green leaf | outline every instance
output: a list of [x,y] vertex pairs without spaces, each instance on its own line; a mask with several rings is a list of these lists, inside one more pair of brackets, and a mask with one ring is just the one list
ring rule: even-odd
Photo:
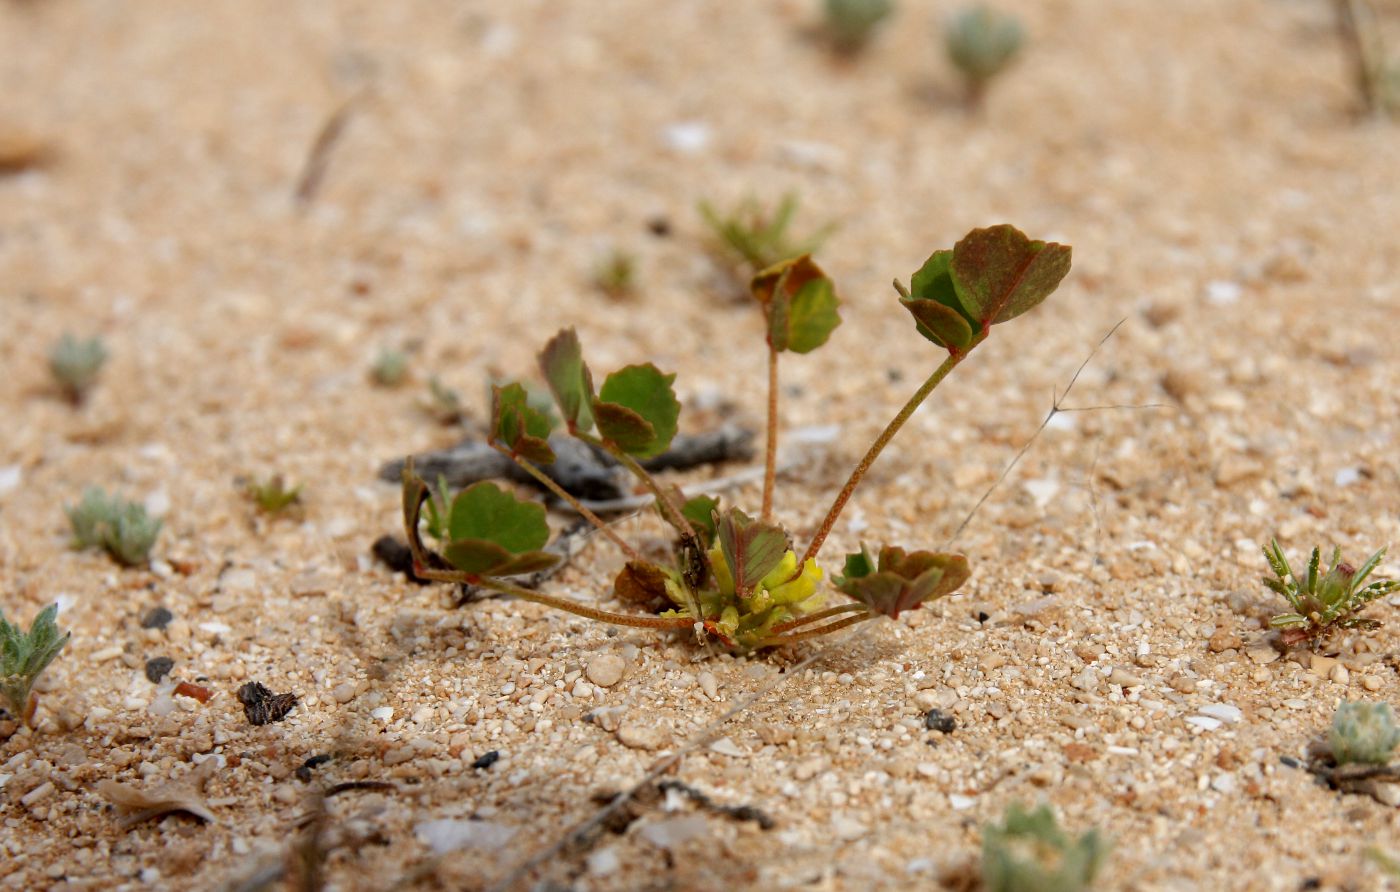
[[563,417],[570,430],[588,431],[594,426],[591,411],[594,395],[591,375],[582,358],[581,346],[574,328],[562,329],[549,341],[538,357],[540,368],[559,406]]
[[703,494],[694,497],[684,502],[681,513],[688,520],[695,531],[704,541],[705,546],[709,547],[715,539],[717,528],[715,514],[719,504],[719,498]]
[[934,252],[911,278],[911,290],[906,294],[896,282],[896,288],[901,291],[901,303],[915,319],[919,333],[935,344],[950,349],[964,349],[972,342],[976,320],[967,318],[956,293],[950,271],[953,251],[942,250]]
[[454,568],[466,573],[481,575],[495,575],[495,571],[509,563],[513,556],[511,552],[497,543],[481,539],[464,539],[448,543],[443,549],[443,555]]
[[680,407],[671,385],[676,376],[661,373],[653,364],[626,366],[608,376],[593,404],[593,412],[601,433],[625,452],[637,458],[650,458],[666,450],[676,433]]
[[847,554],[842,575],[833,581],[839,590],[846,580],[853,580],[868,576],[876,572],[877,568],[874,558],[870,554],[867,548],[862,543],[861,552]]
[[974,230],[955,245],[950,270],[957,296],[966,313],[983,328],[1006,321],[1035,307],[1053,292],[1071,268],[1071,250],[1069,246],[1032,240],[1013,226],[1003,224],[987,228]]
[[741,598],[748,597],[755,586],[779,564],[789,547],[786,534],[780,527],[749,517],[737,508],[732,508],[720,517],[717,527],[717,535],[724,557],[734,579],[736,592]]
[[[520,554],[542,548],[548,540],[549,533],[544,506],[537,503],[521,499],[489,482],[479,482],[462,491],[453,501],[449,522],[449,531],[453,546],[467,540],[480,540],[500,546],[507,554]],[[406,489],[406,507],[409,494]]]
[[768,318],[770,344],[779,351],[787,350],[805,354],[824,344],[841,321],[838,310],[839,302],[832,282],[808,254],[776,264],[757,274],[751,282],[751,292],[764,308]]
[[490,439],[493,444],[498,444],[515,455],[537,464],[552,464],[555,460],[555,455],[547,441],[553,425],[550,417],[529,404],[527,390],[520,383],[513,383],[505,387],[493,386],[492,414],[493,428]]

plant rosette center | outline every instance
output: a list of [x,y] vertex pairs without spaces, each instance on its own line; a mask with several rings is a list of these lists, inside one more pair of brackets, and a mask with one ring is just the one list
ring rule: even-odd
[[[739,591],[722,547],[717,544],[707,551],[712,572],[709,586],[694,594],[705,629],[729,646],[747,649],[759,646],[774,633],[777,626],[815,612],[825,606],[825,597],[816,591],[824,573],[814,560],[807,560],[798,573],[797,555],[790,549],[785,551],[777,566],[765,575],[747,593]],[[667,580],[667,596],[678,606],[664,616],[689,616],[683,584],[678,575]]]

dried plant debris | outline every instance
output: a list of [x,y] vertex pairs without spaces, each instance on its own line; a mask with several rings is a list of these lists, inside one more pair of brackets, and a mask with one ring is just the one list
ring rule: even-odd
[[202,791],[217,768],[217,761],[211,758],[195,768],[181,779],[156,785],[144,790],[131,785],[108,779],[100,781],[96,787],[97,792],[115,806],[121,816],[120,827],[125,830],[139,823],[172,814],[183,813],[212,824],[219,822],[208,806]]
[[706,793],[678,780],[665,780],[658,783],[658,788],[669,797],[674,794],[680,795],[702,809],[713,814],[741,822],[752,821],[764,830],[772,830],[776,825],[775,819],[753,805],[728,805],[716,802]]
[[246,683],[239,688],[237,694],[238,699],[243,705],[246,717],[250,724],[261,725],[283,720],[300,699],[295,693],[274,694],[265,686],[256,681]]
[[[573,496],[596,501],[619,500],[631,494],[630,476],[613,458],[559,433],[547,439],[557,460],[541,470]],[[474,439],[468,439],[446,450],[417,455],[413,459],[417,471],[427,479],[444,481],[448,486],[460,488],[482,480],[507,479],[539,486],[538,481],[488,444]],[[669,449],[640,464],[649,471],[682,470],[703,465],[746,460],[753,456],[754,431],[727,424],[714,430],[698,434],[677,433]],[[379,473],[381,479],[394,482],[401,481],[406,459],[397,459],[383,464]]]

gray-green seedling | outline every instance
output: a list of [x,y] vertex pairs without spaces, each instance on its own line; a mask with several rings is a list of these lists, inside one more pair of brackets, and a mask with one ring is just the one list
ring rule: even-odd
[[1096,828],[1073,838],[1059,826],[1053,812],[1047,804],[1028,812],[1018,802],[1009,807],[1001,824],[991,824],[983,829],[982,879],[985,892],[1079,892],[1090,888],[1107,854],[1108,846]]
[[9,713],[27,725],[31,724],[37,706],[37,697],[32,690],[36,680],[59,654],[70,638],[70,632],[60,632],[56,624],[58,605],[54,604],[41,611],[34,619],[27,633],[7,621],[0,609],[0,696],[4,697]]
[[964,102],[969,111],[978,112],[983,106],[989,84],[1006,69],[1019,53],[1024,41],[1024,29],[1016,18],[984,5],[980,5],[957,12],[947,23],[944,36],[948,57],[964,78]]
[[1276,578],[1262,577],[1263,584],[1289,601],[1292,612],[1276,615],[1270,621],[1270,626],[1281,629],[1282,642],[1290,646],[1305,642],[1315,644],[1337,629],[1372,629],[1381,625],[1378,621],[1356,616],[1368,603],[1400,589],[1400,580],[1377,580],[1362,588],[1363,584],[1384,557],[1386,548],[1378,550],[1358,569],[1341,561],[1341,547],[1334,548],[1328,571],[1320,573],[1320,549],[1313,548],[1305,576],[1295,575],[1276,539],[1263,552]]
[[[914,275],[909,288],[894,284],[919,333],[945,356],[875,440],[838,493],[800,558],[789,533],[774,522],[780,355],[810,353],[825,344],[841,320],[834,284],[808,255],[782,262],[755,275],[750,287],[766,331],[768,419],[762,506],[755,517],[704,494],[686,500],[675,488],[662,486],[639,462],[665,451],[676,432],[681,407],[673,388],[674,377],[645,362],[611,372],[597,389],[575,331],[568,328],[554,336],[539,355],[539,367],[553,395],[559,417],[532,404],[523,384],[494,386],[490,444],[593,524],[629,558],[614,580],[614,594],[632,605],[664,608],[659,614],[619,613],[524,588],[506,578],[552,567],[560,558],[542,550],[549,536],[544,507],[487,482],[475,483],[447,503],[435,500],[409,461],[403,475],[403,515],[416,573],[420,578],[476,585],[613,624],[671,630],[691,629],[740,651],[792,643],[880,617],[893,617],[956,591],[971,574],[965,556],[886,545],[848,555],[834,587],[851,600],[829,606],[818,587],[824,573],[815,560],[842,511],[873,462],[928,396],[999,325],[1034,308],[1055,290],[1071,267],[1070,247],[1031,239],[1009,224],[974,230],[949,250],[935,251]],[[654,496],[658,511],[676,532],[673,564],[664,567],[650,561],[541,469],[556,460],[549,438],[561,421],[566,432],[626,466]],[[440,555],[424,546],[419,527],[426,501],[431,523],[446,528]]]
[[774,211],[769,211],[753,197],[747,197],[727,213],[718,212],[710,203],[702,201],[697,208],[722,248],[745,263],[750,273],[761,271],[784,261],[815,252],[835,229],[834,225],[829,224],[800,239],[790,232],[799,204],[796,194],[785,194]]
[[613,300],[625,300],[635,296],[637,285],[637,260],[635,254],[616,248],[607,253],[598,263],[594,271],[594,282],[597,288]]
[[101,370],[108,358],[108,351],[100,338],[96,337],[81,341],[66,332],[51,350],[48,359],[49,367],[53,378],[67,400],[74,405],[80,405],[95,384]]
[[409,359],[406,351],[394,348],[382,348],[376,356],[371,366],[370,372],[371,380],[378,386],[388,388],[397,388],[407,380]]
[[253,480],[246,484],[245,492],[265,514],[275,515],[301,502],[302,485],[289,486],[281,473],[274,473],[265,480]]
[[144,507],[140,503],[130,502],[115,495],[109,496],[101,487],[88,487],[79,503],[65,507],[72,528],[74,547],[81,549],[100,547],[105,549],[113,559],[126,566],[135,566],[146,563],[163,523],[160,519],[149,517]]
[[1400,741],[1400,729],[1396,725],[1393,713],[1388,703],[1347,702],[1338,706],[1334,714],[1329,740],[1333,759],[1339,765],[1353,764],[1386,765]]
[[824,30],[837,51],[846,54],[854,54],[865,48],[879,27],[894,11],[894,0],[822,0]]

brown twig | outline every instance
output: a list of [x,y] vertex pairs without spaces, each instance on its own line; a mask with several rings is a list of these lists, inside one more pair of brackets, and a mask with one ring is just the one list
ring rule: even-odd
[[304,208],[312,203],[319,191],[329,167],[332,154],[344,135],[354,110],[362,94],[357,93],[337,107],[321,126],[308,152],[297,180],[294,196],[297,204]]

